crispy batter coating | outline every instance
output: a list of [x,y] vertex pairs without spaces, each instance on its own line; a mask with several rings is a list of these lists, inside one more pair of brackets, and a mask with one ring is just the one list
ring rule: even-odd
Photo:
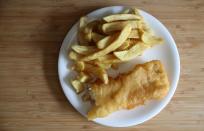
[[109,84],[102,84],[96,83],[92,85],[90,92],[92,98],[95,102],[94,106],[92,107],[88,113],[88,119],[91,120],[97,118],[104,117],[115,111],[122,109],[131,109],[137,106],[144,104],[147,100],[156,99],[161,99],[165,97],[168,92],[169,88],[169,83],[167,75],[161,62],[157,60],[155,60],[142,64],[136,65],[134,69],[128,73],[126,74],[122,74],[115,79],[110,79],[110,80]]

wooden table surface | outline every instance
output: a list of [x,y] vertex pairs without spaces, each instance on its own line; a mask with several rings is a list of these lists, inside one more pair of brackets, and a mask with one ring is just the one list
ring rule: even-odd
[[[193,1],[189,0],[156,0],[152,1],[144,0],[102,0],[100,1],[86,0],[10,0],[1,0],[0,3],[0,131],[52,131],[85,130],[110,131],[114,130],[139,131],[171,131],[182,130],[189,131],[193,130],[198,131],[204,130],[204,0],[198,0]],[[127,128],[115,128],[105,127],[86,120],[68,102],[63,93],[58,79],[57,68],[58,55],[61,44],[66,34],[73,24],[78,20],[80,16],[84,15],[95,9],[112,5],[120,5],[135,6],[150,13],[163,22],[170,31],[175,39],[179,50],[181,61],[181,75],[178,87],[173,98],[166,108],[158,115],[152,119],[140,125]]]

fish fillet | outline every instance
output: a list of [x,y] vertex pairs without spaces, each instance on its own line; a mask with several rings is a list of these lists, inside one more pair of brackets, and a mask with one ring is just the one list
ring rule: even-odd
[[110,79],[110,80],[109,84],[102,84],[96,83],[91,86],[90,95],[91,93],[92,100],[94,100],[94,104],[93,106],[88,113],[88,119],[91,120],[98,118],[105,117],[111,113],[118,110],[123,109],[131,109],[137,106],[142,105],[148,100],[153,99],[159,100],[160,99],[164,98],[168,92],[169,88],[169,83],[167,75],[161,62],[157,60],[155,60],[142,64],[136,65],[134,69],[128,73],[120,75],[115,79]]

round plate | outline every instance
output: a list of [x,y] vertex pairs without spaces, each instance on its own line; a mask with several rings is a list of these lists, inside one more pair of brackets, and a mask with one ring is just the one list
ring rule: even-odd
[[[115,127],[125,127],[139,124],[150,119],[159,113],[168,103],[172,97],[176,89],[179,78],[180,72],[180,63],[178,51],[174,40],[169,32],[165,26],[161,22],[151,15],[141,10],[140,9],[140,13],[144,18],[145,20],[153,30],[157,36],[161,36],[164,39],[165,43],[161,45],[158,45],[145,51],[142,56],[140,56],[129,62],[125,64],[121,65],[118,72],[124,72],[130,69],[135,66],[135,64],[147,62],[151,60],[161,60],[167,72],[170,83],[170,89],[167,95],[163,100],[159,101],[150,101],[146,103],[142,106],[129,110],[122,110],[115,112],[104,118],[98,118],[93,121],[103,125]],[[78,21],[71,29],[66,36],[62,44],[59,55],[58,68],[60,82],[63,90],[67,98],[76,110],[86,117],[86,115],[91,105],[82,101],[81,99],[81,95],[77,95],[72,88],[69,82],[69,78],[73,76],[73,74],[68,67],[72,61],[69,60],[67,55],[71,44],[76,42],[76,38],[78,27]],[[103,18],[101,17],[114,13],[118,13],[122,11],[128,7],[118,6],[114,6],[110,7],[107,7],[100,9],[94,11],[87,15],[90,19],[90,20]]]

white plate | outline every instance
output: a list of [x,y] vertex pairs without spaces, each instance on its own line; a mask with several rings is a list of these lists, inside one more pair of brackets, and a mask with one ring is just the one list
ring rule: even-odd
[[[161,36],[165,41],[164,45],[159,45],[147,50],[142,56],[138,57],[127,64],[122,65],[119,72],[123,72],[127,69],[131,69],[135,64],[139,63],[143,63],[152,60],[161,60],[164,65],[167,72],[170,83],[170,89],[167,96],[163,100],[159,101],[152,101],[148,102],[144,105],[131,110],[124,110],[118,111],[109,115],[108,117],[95,119],[94,122],[104,125],[108,126],[117,127],[125,127],[139,124],[150,119],[159,113],[168,103],[172,97],[176,89],[179,78],[180,72],[180,61],[178,51],[174,40],[169,32],[165,26],[153,16],[145,12],[140,10],[141,15],[143,16],[145,20],[158,36]],[[66,36],[64,40],[59,54],[58,69],[60,82],[63,90],[67,98],[76,110],[80,112],[84,117],[91,106],[87,103],[82,102],[81,97],[76,94],[67,80],[73,75],[70,71],[69,68],[67,68],[70,63],[70,60],[68,60],[67,55],[68,50],[71,43],[75,43],[76,41],[77,27],[78,21],[71,29]],[[127,7],[119,6],[113,6],[111,7],[107,7],[94,11],[87,15],[90,19],[98,19],[110,14],[115,13],[119,13]]]

